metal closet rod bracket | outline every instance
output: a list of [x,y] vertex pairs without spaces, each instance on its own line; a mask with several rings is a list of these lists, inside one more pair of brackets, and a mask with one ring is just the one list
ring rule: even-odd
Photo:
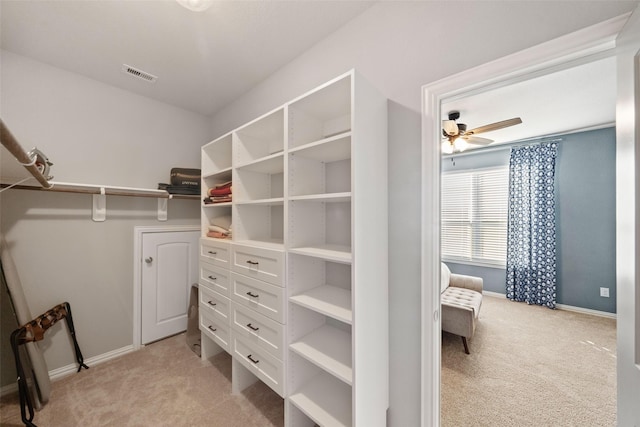
[[24,167],[40,184],[44,188],[51,188],[49,180],[52,178],[48,175],[49,168],[52,164],[49,160],[46,155],[36,148],[32,149],[30,152],[26,152],[2,120],[0,118],[0,143],[14,156],[18,163]]

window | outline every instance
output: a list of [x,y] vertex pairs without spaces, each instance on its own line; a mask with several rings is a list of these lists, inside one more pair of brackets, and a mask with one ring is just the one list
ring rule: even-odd
[[441,218],[441,244],[442,258],[447,261],[503,267],[506,263],[507,225],[508,199],[508,167],[446,173],[442,175]]

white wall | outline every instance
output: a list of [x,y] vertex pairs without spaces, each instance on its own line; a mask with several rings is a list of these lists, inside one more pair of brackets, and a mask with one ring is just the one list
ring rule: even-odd
[[[419,351],[420,343],[419,278],[419,230],[418,177],[420,86],[438,79],[631,10],[637,2],[612,1],[562,2],[411,2],[381,2],[315,46],[209,120],[192,113],[154,101],[6,52],[1,52],[0,110],[3,120],[28,149],[35,145],[44,150],[55,164],[53,170],[56,180],[155,188],[157,182],[167,180],[171,166],[199,167],[199,145],[354,67],[390,98],[390,184],[407,185],[407,189],[390,198],[390,289],[391,401],[389,426],[419,426]],[[132,243],[134,225],[155,225],[155,200],[109,197],[107,223],[93,223],[90,219],[90,196],[10,190],[0,196],[0,227],[11,246],[33,313],[40,312],[66,299],[71,303],[81,348],[87,358],[132,344]],[[45,342],[49,370],[74,362],[64,329],[56,328]],[[172,201],[169,208],[170,224],[199,224],[197,202]]]
[[[56,181],[152,188],[156,188],[158,182],[168,182],[171,167],[199,167],[200,159],[199,146],[209,141],[206,117],[106,85],[90,79],[52,67],[6,51],[1,51],[2,120],[26,149],[36,146],[46,153],[54,163],[53,174]],[[122,78],[132,78],[124,74]],[[150,84],[141,80],[140,84]]]
[[220,135],[270,110],[351,68],[355,68],[390,99],[389,130],[390,236],[390,397],[389,426],[420,426],[420,256],[419,227],[420,87],[433,81],[630,11],[637,2],[410,2],[378,2],[364,13],[293,61],[242,97],[214,116],[211,124],[214,136]]
[[459,72],[633,10],[638,1],[572,1],[552,2],[504,1],[381,1],[271,76],[239,99],[213,116],[212,127],[216,137],[276,107],[351,68],[355,68],[373,83],[389,98],[402,105],[420,112],[420,86]]
[[[200,167],[200,146],[210,140],[209,120],[202,116],[112,87],[5,51],[1,51],[1,117],[26,150],[36,146],[45,152],[54,164],[52,173],[57,181],[153,188],[160,182],[169,182],[170,167]],[[199,202],[194,200],[169,200],[168,222],[157,222],[157,199],[114,197],[107,197],[107,222],[97,223],[91,220],[91,195],[9,190],[0,194],[0,229],[10,246],[31,311],[37,315],[63,301],[68,301],[72,309],[79,343],[85,359],[132,345],[133,318],[133,227],[138,225],[181,224],[199,225]],[[60,323],[42,341],[49,371],[75,362],[66,331]],[[13,368],[2,365],[2,385],[15,381],[14,375],[4,375]],[[13,163],[14,159],[6,155],[1,160],[3,165]],[[3,324],[3,335],[16,326]],[[2,345],[2,352],[9,351],[9,346]]]

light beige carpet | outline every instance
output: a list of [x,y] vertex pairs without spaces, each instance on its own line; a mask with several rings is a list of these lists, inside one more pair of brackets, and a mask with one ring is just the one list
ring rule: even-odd
[[[187,347],[184,333],[146,346],[140,350],[53,382],[50,402],[40,411],[35,413],[34,423],[40,427],[107,426],[175,426],[250,427],[283,426],[284,400],[263,384],[259,382],[246,389],[242,395],[231,395],[231,357],[226,353],[215,356],[211,363],[203,362]],[[0,398],[0,425],[5,426],[22,426],[18,402],[16,395]]]
[[[466,356],[460,337],[444,333],[442,345],[442,426],[451,426],[614,426],[616,420],[615,321],[608,319],[517,303],[485,296],[476,335],[469,341],[471,354]],[[213,358],[213,365],[201,361],[186,345],[183,334],[146,346],[141,350],[72,375],[53,383],[51,400],[33,419],[39,427],[106,426],[173,426],[258,427],[279,426],[283,424],[283,400],[260,381],[238,396],[230,395],[231,359],[226,352]],[[22,426],[16,395],[0,398],[0,426]]]
[[474,336],[470,341],[470,355],[465,354],[460,337],[445,333],[442,340],[441,409],[442,426],[537,426],[616,426],[616,320],[513,302],[503,298],[485,297],[481,308],[479,325]]

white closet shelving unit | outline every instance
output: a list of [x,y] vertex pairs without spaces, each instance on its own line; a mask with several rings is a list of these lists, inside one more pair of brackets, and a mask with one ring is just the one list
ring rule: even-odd
[[386,100],[354,72],[350,72],[303,96],[289,104],[288,197],[287,273],[289,357],[287,363],[288,394],[285,419],[286,426],[385,426],[388,400],[387,201],[387,120]]
[[[211,312],[202,324],[204,358],[224,349],[234,356],[233,389],[239,391],[258,377],[285,398],[285,425],[289,427],[308,426],[385,426],[388,403],[387,157],[386,100],[353,70],[202,147],[203,189],[232,179],[233,183],[233,203],[202,206],[203,249],[201,253],[207,274],[201,277],[210,295],[228,299],[230,307],[222,337],[216,337]],[[220,218],[233,216],[233,240],[207,239],[206,228]],[[230,284],[206,283],[212,268],[226,269]],[[224,323],[224,316],[218,315],[217,323]]]
[[[201,226],[202,234],[200,242],[199,289],[199,324],[201,332],[201,346],[202,357],[206,359],[223,350],[229,352],[231,343],[230,317],[231,311],[231,273],[230,269],[231,249],[229,240],[206,237],[209,225],[220,225],[224,226],[231,222],[232,210],[232,202],[206,204],[201,201]],[[201,152],[201,168],[202,180],[201,185],[203,200],[207,193],[208,189],[232,180],[232,134],[229,133],[203,146]]]
[[284,146],[285,142],[284,127],[284,108],[280,108],[242,127],[234,132],[234,172],[233,176],[234,194],[234,240],[251,245],[280,249],[284,249]]
[[[211,142],[202,148],[201,163],[201,167],[202,181],[201,185],[203,197],[207,195],[207,189],[232,180],[232,135],[228,134]],[[201,219],[202,223],[203,237],[206,233],[209,225],[214,225],[219,217],[231,217],[231,202],[210,204],[205,204],[202,201],[202,212]]]

